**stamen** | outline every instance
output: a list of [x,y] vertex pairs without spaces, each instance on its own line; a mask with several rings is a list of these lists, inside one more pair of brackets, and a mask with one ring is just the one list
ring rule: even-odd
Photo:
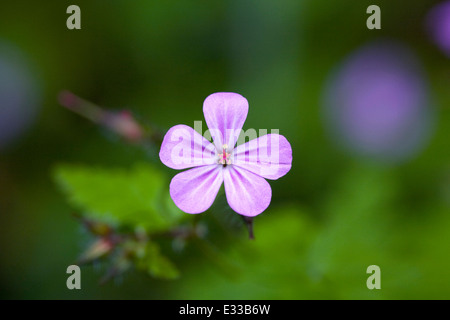
[[218,163],[223,165],[223,167],[225,167],[229,164],[231,164],[230,156],[231,154],[227,152],[228,147],[225,143],[222,147],[222,153],[217,155],[219,158]]

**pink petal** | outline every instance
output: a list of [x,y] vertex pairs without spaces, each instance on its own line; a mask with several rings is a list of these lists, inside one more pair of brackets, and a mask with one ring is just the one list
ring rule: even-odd
[[187,213],[194,214],[200,213],[206,211],[213,203],[223,181],[222,166],[216,165],[203,166],[191,169],[177,174],[172,180],[170,184],[170,194],[175,204],[183,211]]
[[242,215],[251,217],[262,213],[268,206],[270,204],[272,192],[269,183],[263,178],[247,170],[231,165],[223,169],[223,177],[225,186],[225,190],[228,203],[233,210]]
[[248,101],[242,96],[235,93],[223,92],[225,93],[216,93],[212,94],[205,99],[203,106],[203,110],[206,122],[219,152],[222,151],[222,147],[225,143],[231,149],[234,147],[248,113]]
[[183,169],[197,166],[215,164],[217,155],[214,145],[193,129],[185,125],[178,125],[171,128],[166,134],[162,143],[159,155],[162,162],[167,166],[174,169]]
[[284,136],[276,134],[268,134],[238,146],[234,149],[232,161],[234,165],[245,169],[265,178],[274,180],[279,178],[286,174],[291,169],[292,161],[292,147]]

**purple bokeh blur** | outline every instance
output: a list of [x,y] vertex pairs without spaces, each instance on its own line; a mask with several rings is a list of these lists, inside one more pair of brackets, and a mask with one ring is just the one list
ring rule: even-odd
[[430,107],[430,99],[427,85],[419,64],[410,50],[396,43],[388,41],[380,41],[362,47],[345,60],[331,76],[325,89],[324,98],[325,121],[333,139],[357,154],[384,161],[393,162],[401,161],[409,158],[421,150],[429,139],[432,126],[433,113]]
[[432,39],[439,48],[450,58],[450,1],[444,1],[434,6],[428,13],[426,19],[426,27],[429,34]]
[[14,142],[25,131],[29,128],[36,116],[39,109],[39,92],[36,81],[31,72],[28,63],[24,58],[20,50],[15,47],[0,40],[0,151],[4,150],[7,146]]

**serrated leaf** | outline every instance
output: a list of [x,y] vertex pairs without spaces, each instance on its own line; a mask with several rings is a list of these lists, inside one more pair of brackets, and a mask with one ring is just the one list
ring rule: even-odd
[[156,169],[146,164],[141,164],[129,170],[123,169],[116,169],[95,168],[73,165],[62,165],[56,168],[54,175],[58,183],[67,195],[70,202],[84,213],[86,217],[96,220],[134,229],[143,227],[147,232],[163,231],[172,227],[187,216],[180,211],[172,202],[169,195],[168,181],[164,175]]

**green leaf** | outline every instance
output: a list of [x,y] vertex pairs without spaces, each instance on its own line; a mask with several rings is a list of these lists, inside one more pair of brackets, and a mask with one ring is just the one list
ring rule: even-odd
[[137,252],[135,260],[135,264],[138,269],[148,272],[148,274],[156,278],[165,279],[175,279],[179,277],[179,271],[171,261],[160,253],[160,249],[158,245],[152,242],[148,241]]
[[156,169],[147,164],[142,164],[134,167],[130,170],[120,169],[91,168],[86,166],[68,165],[62,165],[57,167],[54,172],[55,179],[73,205],[83,212],[86,217],[100,221],[114,224],[119,227],[132,228],[144,228],[147,232],[163,231],[172,227],[182,219],[188,216],[179,210],[174,204],[169,195],[169,184],[165,176]]

